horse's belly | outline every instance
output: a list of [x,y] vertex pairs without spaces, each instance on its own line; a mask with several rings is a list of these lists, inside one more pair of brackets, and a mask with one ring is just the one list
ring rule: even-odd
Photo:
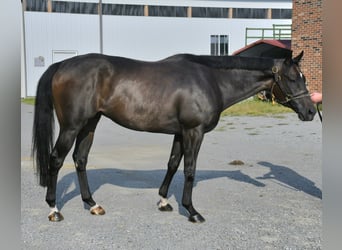
[[125,104],[127,105],[122,105],[112,106],[110,110],[109,109],[101,111],[103,114],[111,119],[115,122],[127,128],[135,130],[142,131],[173,134],[179,133],[180,129],[179,122],[176,115],[166,109],[159,108],[155,106],[153,108],[140,105],[135,106]]

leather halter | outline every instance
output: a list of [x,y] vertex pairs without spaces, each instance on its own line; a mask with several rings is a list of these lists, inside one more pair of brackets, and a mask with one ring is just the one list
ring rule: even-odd
[[[275,80],[271,88],[272,100],[273,102],[276,101],[281,104],[286,104],[291,101],[297,99],[303,98],[311,95],[309,93],[307,90],[300,91],[299,93],[292,95],[283,90],[280,83],[281,81],[281,77],[279,74],[279,69],[277,66],[273,66],[272,68],[272,72],[274,76],[274,80]],[[277,84],[284,97],[285,101],[281,101],[276,99],[275,95],[273,94],[274,86]]]

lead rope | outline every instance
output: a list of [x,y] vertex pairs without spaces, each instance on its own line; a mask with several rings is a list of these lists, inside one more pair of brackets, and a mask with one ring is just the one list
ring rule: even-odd
[[319,105],[317,102],[316,106],[319,116],[321,122],[322,124],[322,115],[319,109]]

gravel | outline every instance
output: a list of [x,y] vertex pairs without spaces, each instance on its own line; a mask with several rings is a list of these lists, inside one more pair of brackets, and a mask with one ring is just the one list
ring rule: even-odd
[[183,167],[182,163],[172,182],[169,193],[169,200],[174,208],[174,212],[159,212],[157,205],[159,199],[158,189],[166,172],[166,166],[172,143],[172,136],[167,135],[138,132],[123,128],[103,117],[96,130],[94,143],[89,155],[88,170],[88,178],[93,197],[107,211],[104,216],[92,216],[81,200],[79,188],[70,152],[60,172],[57,191],[58,205],[65,220],[56,224],[48,221],[49,208],[45,201],[45,189],[39,186],[33,170],[33,164],[30,156],[33,106],[22,104],[21,183],[21,215],[22,249],[29,249],[192,249],[322,249],[322,191],[321,159],[322,125],[317,115],[313,122],[301,122],[294,113],[267,117],[223,117],[215,130],[206,135],[199,154],[193,197],[194,206],[207,221],[200,224],[188,223],[186,211],[181,205],[181,200],[183,185]]

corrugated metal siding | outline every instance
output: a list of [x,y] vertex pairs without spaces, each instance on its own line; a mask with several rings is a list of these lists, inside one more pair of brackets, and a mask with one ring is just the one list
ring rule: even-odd
[[[103,27],[104,39],[104,53],[107,54],[117,55],[147,60],[158,60],[176,53],[210,54],[210,35],[217,34],[224,34],[229,36],[229,54],[238,49],[244,46],[245,32],[245,28],[253,25],[253,27],[271,27],[275,20],[269,20],[265,19],[261,20],[235,19],[215,19],[203,18],[199,19],[191,18],[171,18],[165,17],[161,18],[151,17],[103,16],[104,23]],[[277,20],[277,23],[290,23],[290,20]]]
[[[176,53],[210,54],[210,35],[229,35],[229,54],[244,46],[245,32],[245,27],[254,27],[259,28],[272,27],[272,24],[291,24],[291,20],[253,19],[227,19],[193,18],[148,17],[132,16],[117,16],[103,15],[103,50],[105,54],[116,55],[146,60],[158,60]],[[99,52],[100,48],[99,31],[99,16],[95,15],[36,12],[25,12],[26,57],[27,69],[27,96],[35,96],[37,82],[43,73],[52,62],[52,50],[66,50],[77,51],[79,55],[91,52]],[[34,65],[34,60],[40,56],[44,58],[45,67],[38,67]]]
[[[92,52],[99,52],[99,17],[95,15],[84,15],[72,14],[54,13],[32,12],[25,12],[25,28],[26,50],[27,82],[27,96],[35,96],[37,83],[40,77],[52,62],[52,56],[53,50],[67,50],[76,51],[80,54]],[[40,56],[44,58],[44,67],[35,66],[34,60]]]

